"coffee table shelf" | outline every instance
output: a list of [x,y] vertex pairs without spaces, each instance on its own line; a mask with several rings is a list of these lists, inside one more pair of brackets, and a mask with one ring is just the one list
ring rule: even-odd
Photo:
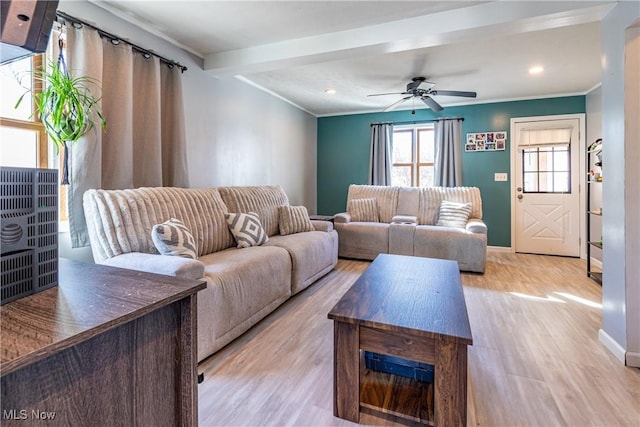
[[423,382],[400,376],[367,369],[361,378],[360,403],[361,407],[391,415],[411,421],[429,425],[435,425],[434,418],[434,390],[433,383]]

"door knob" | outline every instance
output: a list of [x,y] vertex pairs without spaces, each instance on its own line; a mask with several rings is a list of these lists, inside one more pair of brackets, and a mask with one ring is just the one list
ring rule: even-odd
[[517,191],[520,192],[522,191],[522,187],[517,187]]
[[519,199],[523,199],[523,195],[521,194],[520,194],[516,197]]

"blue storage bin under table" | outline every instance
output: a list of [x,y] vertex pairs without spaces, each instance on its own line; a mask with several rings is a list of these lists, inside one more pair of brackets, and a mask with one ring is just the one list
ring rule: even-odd
[[408,378],[414,379],[418,381],[432,383],[434,375],[434,369],[433,365],[409,360],[397,357],[366,351],[364,353],[366,368],[376,371],[388,373]]

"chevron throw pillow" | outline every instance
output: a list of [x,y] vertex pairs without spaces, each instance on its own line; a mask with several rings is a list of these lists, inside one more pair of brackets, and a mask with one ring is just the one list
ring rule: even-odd
[[180,256],[182,257],[196,259],[197,255],[195,241],[192,234],[182,221],[172,218],[161,224],[157,224],[153,226],[151,234],[152,239],[156,248],[160,254],[165,255]]
[[243,248],[262,245],[268,241],[268,237],[260,222],[258,214],[251,212],[247,213],[230,213],[224,214],[230,230],[236,241],[238,248]]

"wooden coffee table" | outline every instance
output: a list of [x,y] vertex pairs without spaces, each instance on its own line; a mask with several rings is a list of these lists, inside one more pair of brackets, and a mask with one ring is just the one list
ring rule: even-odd
[[[473,343],[457,262],[428,258],[380,254],[328,314],[329,318],[334,320],[334,415],[358,423],[361,408],[374,410],[430,425],[466,426],[467,386],[467,346]],[[434,365],[434,384],[425,383],[365,369],[361,349]]]

